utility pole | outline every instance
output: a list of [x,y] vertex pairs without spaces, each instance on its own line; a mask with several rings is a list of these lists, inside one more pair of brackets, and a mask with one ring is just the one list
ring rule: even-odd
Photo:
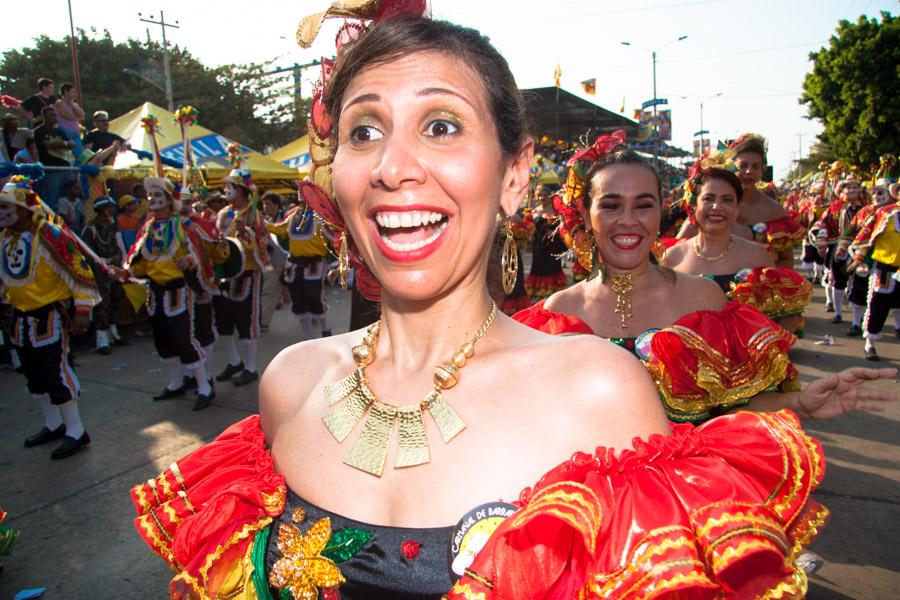
[[802,139],[804,134],[800,133],[794,134],[798,139],[798,159],[797,163],[798,169],[798,178],[802,178],[803,174],[802,159],[803,161],[802,143]]
[[165,22],[164,13],[161,9],[159,21],[154,20],[154,16],[151,14],[148,19],[144,18],[141,13],[137,13],[140,21],[161,26],[162,34],[166,97],[168,110],[174,112],[174,106],[170,65],[169,56],[166,33],[166,27],[176,29],[180,28],[177,19],[174,24]]
[[83,107],[82,91],[80,77],[80,72],[78,60],[77,44],[75,36],[73,17],[72,13],[71,0],[68,0],[68,6],[70,25],[70,44],[71,56],[74,80],[74,84],[76,89],[76,95],[78,104]]

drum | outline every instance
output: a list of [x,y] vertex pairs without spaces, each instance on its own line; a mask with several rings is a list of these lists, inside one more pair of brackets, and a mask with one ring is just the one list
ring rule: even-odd
[[234,238],[226,238],[225,241],[228,244],[229,250],[228,256],[225,261],[214,265],[215,277],[218,282],[223,282],[238,276],[243,271],[244,259],[244,248],[240,241]]

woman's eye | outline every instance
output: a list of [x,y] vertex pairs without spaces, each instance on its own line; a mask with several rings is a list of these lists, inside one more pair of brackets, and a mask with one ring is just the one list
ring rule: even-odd
[[352,130],[350,135],[351,141],[359,143],[365,143],[381,139],[384,135],[378,130],[372,126],[361,125],[356,127]]
[[447,120],[440,119],[430,122],[426,129],[426,135],[440,137],[451,135],[459,131],[459,127],[455,124]]
[[616,210],[618,207],[618,205],[614,203],[601,203],[599,207],[603,210]]

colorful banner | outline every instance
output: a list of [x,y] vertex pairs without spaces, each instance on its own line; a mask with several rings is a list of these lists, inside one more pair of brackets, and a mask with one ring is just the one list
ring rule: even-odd
[[709,139],[703,139],[701,148],[701,139],[696,137],[693,141],[693,155],[697,157],[710,152],[710,143],[711,143]]
[[581,84],[583,89],[586,94],[592,95],[596,95],[596,78],[592,78],[582,81]]
[[556,88],[562,87],[560,82],[562,74],[562,70],[560,64],[558,63],[554,72],[554,84]]
[[671,110],[661,110],[657,112],[655,124],[654,121],[654,115],[652,111],[641,111],[637,120],[639,121],[638,141],[643,141],[652,140],[654,136],[654,129],[658,134],[658,140],[671,140]]

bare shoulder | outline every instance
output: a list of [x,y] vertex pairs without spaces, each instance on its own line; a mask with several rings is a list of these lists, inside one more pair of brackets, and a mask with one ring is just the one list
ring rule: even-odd
[[271,440],[279,424],[287,422],[301,409],[313,390],[323,381],[334,381],[347,374],[354,366],[351,353],[352,346],[362,341],[363,331],[358,331],[335,336],[302,342],[289,346],[278,353],[265,370],[259,385],[259,407],[263,430]]
[[663,265],[664,266],[675,269],[684,261],[689,242],[680,242],[666,249]]
[[761,266],[774,266],[774,262],[766,246],[760,243],[750,240],[736,237],[734,238],[736,247],[746,259],[746,263],[747,267],[753,268]]
[[565,314],[576,314],[584,304],[584,282],[580,282],[569,287],[554,293],[544,301],[544,307],[548,310]]
[[604,339],[591,335],[565,336],[549,336],[536,332],[515,352],[532,357],[528,363],[541,365],[539,369],[530,369],[531,375],[540,374],[542,379],[535,384],[535,388],[543,388],[539,394],[529,394],[541,404],[546,415],[548,398],[565,398],[565,411],[553,411],[556,418],[565,420],[573,437],[576,447],[587,447],[600,441],[605,446],[615,448],[630,448],[633,438],[668,432],[667,421],[654,384],[643,364],[629,353]]
[[675,297],[689,299],[691,306],[685,313],[701,310],[723,310],[727,300],[720,287],[713,281],[705,277],[676,272],[676,288]]

